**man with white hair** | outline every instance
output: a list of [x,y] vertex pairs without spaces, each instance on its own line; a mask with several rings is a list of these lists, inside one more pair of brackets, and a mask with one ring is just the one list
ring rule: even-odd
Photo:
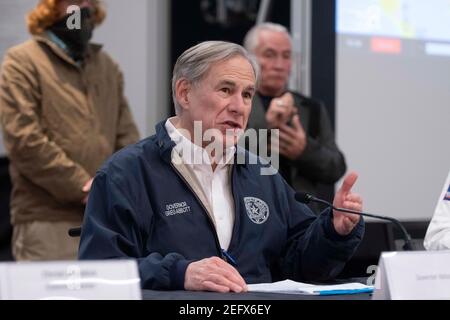
[[247,50],[255,55],[261,68],[261,77],[254,100],[248,127],[258,129],[279,129],[280,173],[294,189],[312,193],[320,197],[325,197],[320,192],[322,185],[332,185],[342,177],[346,170],[345,159],[335,143],[334,135],[326,109],[320,102],[288,89],[288,84],[292,63],[292,41],[287,29],[282,25],[271,23],[263,23],[252,28],[245,37],[244,44]]
[[[295,193],[279,175],[261,175],[262,164],[252,161],[256,156],[235,145],[242,130],[246,128],[258,75],[258,65],[243,47],[232,43],[211,41],[202,43],[189,49],[180,56],[174,68],[172,86],[177,115],[156,125],[156,134],[115,154],[99,171],[94,180],[87,207],[82,231],[79,258],[84,259],[117,259],[130,258],[138,260],[142,288],[163,290],[178,289],[199,291],[242,292],[247,290],[247,283],[270,282],[288,278],[299,280],[322,280],[335,277],[355,251],[363,234],[364,224],[359,215],[350,215],[328,210],[317,217],[304,205],[295,200]],[[350,191],[357,178],[356,174],[349,174],[334,201],[335,206],[358,210],[362,210],[362,199]],[[209,149],[211,139],[223,148]]]

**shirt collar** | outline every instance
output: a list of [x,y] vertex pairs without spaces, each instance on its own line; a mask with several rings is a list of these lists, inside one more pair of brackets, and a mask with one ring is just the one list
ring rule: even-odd
[[[177,117],[173,117],[166,120],[165,127],[167,132],[171,139],[175,144],[174,150],[179,154],[185,164],[195,166],[211,165],[211,160],[207,153],[205,149],[195,144],[189,139],[179,130],[175,127],[174,122],[178,121]],[[224,167],[224,166],[232,164],[236,150],[236,146],[232,146],[232,147],[225,149],[225,156],[224,160],[218,162],[218,168]]]

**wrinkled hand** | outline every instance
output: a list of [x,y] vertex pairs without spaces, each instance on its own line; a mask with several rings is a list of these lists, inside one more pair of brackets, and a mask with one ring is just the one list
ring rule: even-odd
[[[355,183],[358,177],[357,173],[352,172],[346,176],[341,187],[337,192],[335,196],[333,204],[335,207],[349,209],[357,211],[362,211],[363,206],[363,202],[362,198],[358,194],[352,193],[351,189]],[[333,210],[333,221],[334,227],[337,233],[343,236],[348,235],[354,228],[358,223],[360,219],[359,215],[352,214],[340,212]]]
[[234,292],[238,293],[247,291],[247,286],[244,280],[236,269],[223,260],[217,257],[212,257],[205,259],[190,263],[186,269],[184,286],[185,290],[196,291],[211,291],[225,293],[230,292]]
[[291,119],[292,115],[296,113],[297,109],[294,105],[294,100],[292,94],[289,92],[278,98],[274,98],[271,102],[265,116],[269,128],[279,128],[284,124],[285,124]]
[[87,204],[89,194],[93,181],[94,178],[92,178],[86,182],[82,189],[83,192],[88,194],[83,198],[82,202],[83,204]]
[[301,126],[299,115],[295,115],[292,119],[293,128],[286,124],[280,125],[279,137],[279,153],[284,156],[291,160],[296,160],[304,151],[306,147],[307,143],[307,137],[302,125]]

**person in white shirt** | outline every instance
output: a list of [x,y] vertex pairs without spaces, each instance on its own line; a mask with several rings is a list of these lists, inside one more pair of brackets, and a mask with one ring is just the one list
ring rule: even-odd
[[450,250],[450,170],[442,191],[433,216],[427,231],[424,242],[424,245],[427,250]]
[[[289,279],[296,281],[323,281],[335,278],[356,250],[364,234],[364,221],[360,215],[347,214],[327,209],[317,216],[305,205],[295,200],[296,193],[275,169],[271,175],[263,174],[266,163],[237,144],[247,125],[256,88],[259,68],[254,58],[242,47],[236,44],[219,41],[206,41],[186,50],[178,59],[173,71],[172,90],[176,116],[160,122],[156,127],[156,134],[115,154],[98,171],[93,183],[84,217],[80,242],[79,258],[83,260],[124,259],[135,259],[138,265],[142,288],[154,290],[180,290],[226,292],[246,292],[248,284],[273,282]],[[334,198],[334,206],[361,211],[364,200],[351,190],[358,177],[356,173],[349,173]]]

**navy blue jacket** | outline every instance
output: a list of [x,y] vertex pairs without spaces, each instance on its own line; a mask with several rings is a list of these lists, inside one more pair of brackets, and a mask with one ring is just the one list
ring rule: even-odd
[[[214,224],[199,200],[171,163],[171,152],[174,146],[164,126],[164,122],[160,122],[155,135],[122,150],[111,157],[97,173],[91,189],[83,223],[79,255],[79,259],[109,259],[132,258],[137,260],[143,289],[184,289],[184,279],[186,268],[190,262],[214,256],[223,257]],[[228,252],[235,260],[237,269],[247,283],[271,282],[289,278],[295,280],[306,281],[323,280],[335,277],[341,270],[357,248],[364,231],[363,219],[348,236],[340,236],[333,228],[330,209],[317,216],[306,206],[297,202],[294,197],[295,192],[287,184],[279,174],[270,176],[259,175],[262,164],[246,164],[234,164],[231,176],[232,191],[235,207],[235,223]],[[238,147],[238,152],[245,152],[247,159],[255,156]]]

